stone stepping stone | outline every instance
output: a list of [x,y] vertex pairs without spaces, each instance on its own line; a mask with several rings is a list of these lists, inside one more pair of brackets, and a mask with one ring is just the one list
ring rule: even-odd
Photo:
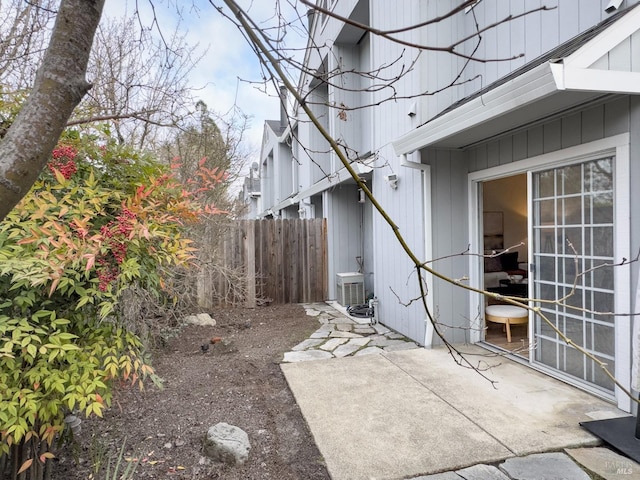
[[294,351],[300,351],[309,349],[317,346],[323,343],[324,340],[320,338],[321,339],[309,339],[305,340],[291,349]]
[[361,334],[365,334],[367,335],[376,333],[376,332],[373,328],[369,327],[360,327],[356,325],[353,330],[356,333]]
[[336,330],[349,332],[353,330],[353,325],[349,324],[337,324],[336,326]]
[[341,324],[345,324],[354,325],[354,322],[351,320],[345,317],[339,317],[332,319],[329,323],[338,325]]
[[356,353],[354,356],[358,356],[374,354],[381,354],[385,351],[378,347],[366,347]]
[[460,476],[460,480],[511,480],[503,473],[494,466],[479,464],[464,469],[458,470],[455,473]]
[[558,480],[558,472],[562,472],[562,480],[590,480],[590,476],[565,454],[558,452],[552,453],[534,454],[523,457],[516,457],[508,459],[498,467],[514,480]]
[[347,342],[349,340],[346,338],[332,338],[325,342],[324,344],[320,345],[320,349],[327,351],[332,351],[335,349],[339,346]]
[[333,355],[329,352],[321,350],[305,350],[307,351],[302,351],[286,352],[284,355],[283,362],[287,363],[291,363],[305,361],[321,360],[333,358]]
[[380,324],[374,324],[373,327],[379,335],[380,334],[387,334],[392,332],[390,329]]
[[356,338],[348,340],[348,343],[341,345],[332,352],[336,358],[341,358],[347,356],[352,355],[356,352],[361,349],[369,342],[368,338]]
[[565,449],[565,452],[570,455],[573,459],[587,469],[600,476],[609,480],[630,480],[634,478],[640,478],[640,465],[629,458],[621,455],[608,448],[602,447],[596,447],[594,448],[579,448]]
[[385,335],[391,339],[406,339],[406,337],[401,334],[395,332],[391,332]]
[[358,334],[350,332],[340,331],[333,331],[330,333],[330,337],[339,338],[362,338],[362,336]]

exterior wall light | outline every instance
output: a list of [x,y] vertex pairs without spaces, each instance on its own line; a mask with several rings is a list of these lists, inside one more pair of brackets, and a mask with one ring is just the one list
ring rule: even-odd
[[390,174],[385,176],[384,177],[385,180],[393,190],[397,188],[398,178],[397,174]]

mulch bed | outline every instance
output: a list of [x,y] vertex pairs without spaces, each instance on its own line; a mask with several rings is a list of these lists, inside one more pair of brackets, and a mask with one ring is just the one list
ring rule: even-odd
[[[276,305],[253,309],[231,308],[209,312],[218,324],[214,327],[187,326],[164,347],[153,352],[153,365],[165,384],[162,390],[150,385],[143,392],[129,388],[117,388],[111,408],[102,419],[85,420],[75,446],[67,446],[57,453],[53,478],[76,480],[91,478],[93,464],[115,456],[126,441],[126,458],[140,461],[134,478],[223,479],[228,480],[267,479],[282,480],[289,479],[322,480],[330,478],[316,445],[279,367],[283,353],[309,336],[318,326],[317,320],[307,316],[300,305]],[[223,421],[247,431],[252,447],[248,460],[244,465],[232,467],[212,462],[203,455],[203,440],[209,427]],[[204,354],[200,345],[208,344],[213,337],[221,337],[223,341],[212,344]]]

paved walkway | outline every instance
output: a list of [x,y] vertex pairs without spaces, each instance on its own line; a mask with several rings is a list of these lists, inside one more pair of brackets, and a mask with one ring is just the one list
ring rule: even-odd
[[311,337],[285,354],[281,367],[324,458],[333,480],[462,480],[587,480],[591,479],[622,480],[640,479],[640,465],[600,445],[599,441],[579,426],[579,422],[625,415],[610,404],[507,359],[487,358],[485,350],[469,345],[468,353],[480,363],[493,366],[486,372],[498,383],[496,388],[473,371],[457,365],[444,349],[427,350],[381,325],[369,325],[369,319],[354,319],[326,304],[305,305],[308,314],[318,320],[318,328]]
[[416,343],[380,324],[373,324],[370,318],[358,318],[349,316],[344,308],[337,304],[315,303],[304,305],[307,315],[316,318],[319,323],[319,328],[306,340],[295,346],[291,351],[284,354],[283,362],[287,363],[294,362],[376,354],[386,352],[420,348]]

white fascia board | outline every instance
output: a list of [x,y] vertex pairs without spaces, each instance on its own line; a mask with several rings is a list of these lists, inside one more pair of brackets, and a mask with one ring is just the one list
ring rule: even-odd
[[590,66],[627,38],[640,29],[640,6],[636,6],[630,11],[573,53],[564,59],[564,63],[572,67],[581,68],[586,68]]
[[278,139],[278,142],[282,144],[282,142],[286,144],[288,137],[293,137],[292,133],[294,128],[296,127],[298,122],[297,118],[291,117],[289,117],[289,121],[288,121],[283,133],[282,134]]
[[[324,191],[336,186],[345,181],[352,178],[347,169],[344,167],[337,172],[322,179],[306,189],[301,191],[293,197],[295,202],[299,202],[306,198],[316,195]],[[373,170],[373,167],[368,166],[358,162],[354,162],[352,166],[356,172],[361,175],[369,173]]]
[[551,67],[558,90],[597,92],[617,93],[622,94],[640,94],[640,73],[597,69],[571,67],[564,64],[552,64]]
[[[410,160],[406,154],[400,155],[400,166],[410,168],[416,169],[424,171],[428,170],[431,166],[412,160]],[[415,154],[419,156],[419,151]],[[431,257],[426,257],[429,258]]]
[[544,63],[520,76],[513,79],[478,97],[473,99],[448,113],[427,123],[392,142],[396,155],[408,154],[480,124],[494,119],[506,113],[523,107],[557,91],[556,83],[548,63]]
[[291,196],[270,208],[274,211],[279,211],[296,203],[298,203],[298,201],[295,196]]

